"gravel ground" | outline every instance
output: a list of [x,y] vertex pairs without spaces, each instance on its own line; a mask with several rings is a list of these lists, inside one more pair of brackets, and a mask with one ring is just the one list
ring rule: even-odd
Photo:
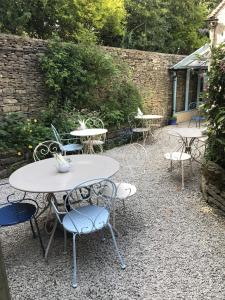
[[[138,191],[136,195],[126,201],[125,213],[121,204],[117,202],[117,228],[120,233],[118,240],[119,246],[125,258],[127,266],[126,270],[121,270],[113,251],[110,235],[106,232],[106,240],[102,243],[96,234],[83,236],[77,239],[78,289],[71,288],[71,272],[72,242],[70,237],[68,244],[68,255],[63,254],[63,235],[60,230],[57,234],[49,256],[48,264],[43,260],[39,244],[37,239],[33,240],[28,223],[8,228],[1,229],[0,234],[12,298],[21,300],[30,299],[47,299],[75,299],[79,300],[90,299],[149,299],[156,300],[197,299],[225,299],[225,241],[224,237],[225,229],[225,219],[219,212],[211,208],[202,200],[200,190],[200,170],[198,162],[193,164],[193,177],[189,171],[189,167],[186,168],[185,189],[181,191],[180,174],[180,169],[176,169],[173,173],[168,172],[168,162],[163,159],[163,152],[172,146],[164,127],[161,137],[157,142],[146,146],[149,159],[146,172],[136,184]],[[105,154],[121,159],[121,152],[129,146],[124,146],[106,152]],[[5,187],[1,192],[1,197],[9,193],[9,189]],[[47,242],[47,236],[43,233],[44,242]],[[41,228],[44,223],[40,220]]]

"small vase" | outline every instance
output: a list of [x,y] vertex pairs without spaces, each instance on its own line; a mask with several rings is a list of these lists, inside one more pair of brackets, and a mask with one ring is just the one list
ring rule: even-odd
[[57,165],[57,169],[59,173],[65,173],[69,171],[70,170],[70,166],[69,163],[60,163]]

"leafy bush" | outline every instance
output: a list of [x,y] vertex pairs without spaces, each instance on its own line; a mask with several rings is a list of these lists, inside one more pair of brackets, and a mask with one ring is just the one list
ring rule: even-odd
[[41,65],[45,78],[45,83],[48,90],[49,96],[48,102],[53,111],[59,113],[64,110],[68,112],[75,111],[81,111],[86,108],[89,112],[96,111],[108,127],[126,122],[128,114],[141,106],[141,97],[137,89],[131,81],[128,68],[122,63],[105,52],[95,45],[66,43],[62,43],[57,39],[50,42],[48,46],[48,50],[41,59]]
[[6,114],[0,117],[0,138],[1,142],[0,151],[8,150],[9,149],[13,149],[17,151],[19,155],[24,155],[25,153],[29,153],[33,152],[33,149],[38,143],[51,137],[50,129],[45,126],[36,119],[29,119],[21,113],[12,113],[10,114]]
[[206,111],[208,116],[208,133],[209,137],[208,141],[208,145],[206,153],[206,159],[213,161],[217,163],[225,169],[225,95],[225,50],[224,45],[220,45],[222,46],[212,49],[212,53],[210,69],[209,74],[209,87],[207,97],[207,102],[205,106]]

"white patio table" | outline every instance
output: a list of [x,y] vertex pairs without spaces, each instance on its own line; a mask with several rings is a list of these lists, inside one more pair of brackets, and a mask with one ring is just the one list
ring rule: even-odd
[[[69,172],[64,173],[60,173],[57,171],[55,158],[51,158],[31,163],[15,171],[9,178],[10,185],[16,189],[26,192],[37,193],[47,193],[46,200],[50,202],[51,198],[55,198],[54,194],[58,192],[65,192],[69,191],[81,183],[94,179],[110,178],[112,176],[119,170],[119,163],[115,160],[109,157],[101,155],[70,155],[69,157],[71,166]],[[56,219],[45,253],[45,258],[47,258],[48,251],[57,226],[57,221]]]
[[88,128],[90,129],[85,129],[77,130],[70,132],[71,135],[82,138],[86,138],[86,140],[90,141],[86,144],[87,146],[85,150],[87,151],[84,151],[88,154],[90,154],[94,153],[94,150],[92,140],[93,142],[96,138],[97,137],[105,134],[109,131],[107,129],[103,128]]
[[136,119],[147,120],[156,120],[161,119],[164,117],[161,115],[148,114],[146,115],[139,115],[135,116]]
[[164,118],[163,117],[162,115],[151,114],[148,114],[144,115],[139,115],[135,116],[135,119],[142,120],[143,126],[143,127],[148,129],[146,137],[144,136],[144,132],[143,134],[143,138],[147,140],[147,139],[149,136],[150,135],[153,139],[154,129],[154,124],[153,126],[152,121],[158,121]]

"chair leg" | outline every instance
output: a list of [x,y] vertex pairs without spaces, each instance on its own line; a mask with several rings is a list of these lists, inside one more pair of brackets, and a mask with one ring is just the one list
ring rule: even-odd
[[184,170],[183,161],[181,161],[181,166],[182,180],[182,189],[184,189]]
[[33,236],[34,240],[36,237],[36,236],[33,226],[32,220],[30,220],[30,224]]
[[76,238],[76,234],[73,234],[73,274],[72,283],[72,287],[75,288],[77,287],[77,276],[76,271],[77,273],[76,258],[76,245],[75,240]]
[[36,226],[37,232],[41,247],[43,252],[43,256],[45,256],[45,251],[43,243],[40,232],[38,224],[36,219],[34,216],[34,221]]
[[191,119],[190,119],[188,127],[190,127],[191,121]]
[[126,210],[125,202],[125,199],[122,200],[123,204],[124,214]]
[[119,259],[121,268],[124,269],[126,268],[126,266],[122,257],[119,251],[117,243],[115,237],[112,227],[110,223],[108,223],[108,226],[110,230],[112,237],[114,246],[116,251],[115,251]]
[[100,238],[101,242],[104,242],[105,240],[104,234],[103,230],[100,230],[99,233]]
[[64,228],[64,254],[68,253],[67,252],[67,232]]

